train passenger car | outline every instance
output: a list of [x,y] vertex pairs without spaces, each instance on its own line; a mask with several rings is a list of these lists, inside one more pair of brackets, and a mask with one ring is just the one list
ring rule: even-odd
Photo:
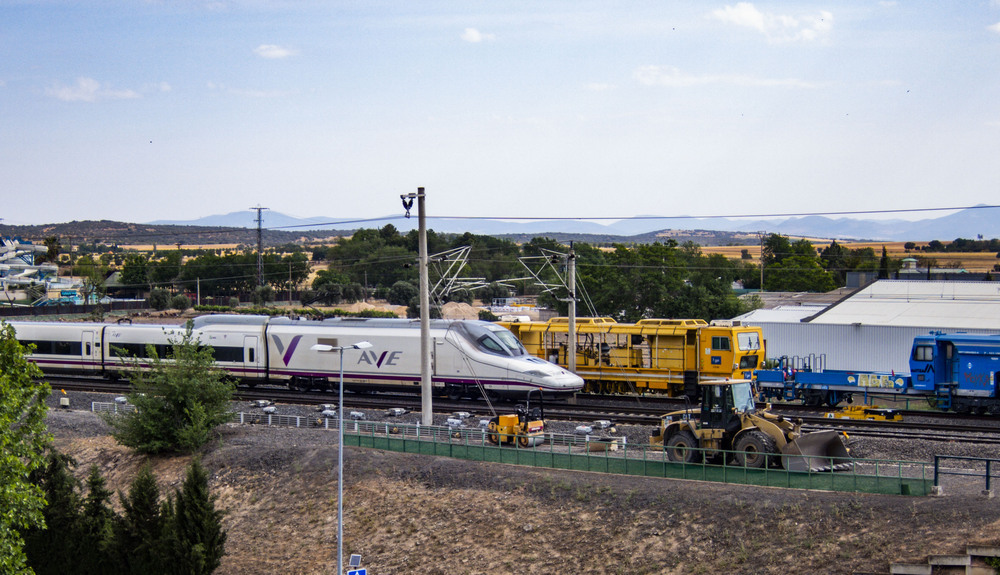
[[104,324],[87,323],[35,322],[8,322],[14,327],[16,339],[23,345],[33,345],[35,349],[28,357],[46,373],[59,374],[103,374],[102,348]]
[[[275,318],[268,327],[267,340],[271,378],[288,381],[290,388],[335,387],[339,378],[339,359],[310,350],[313,345],[323,344],[335,347],[349,346],[361,341],[371,342],[372,348],[344,351],[344,370],[345,386],[354,389],[387,390],[405,388],[420,391],[420,323],[414,320],[340,318],[321,321],[294,321]],[[479,321],[433,320],[430,325],[432,351],[431,377],[433,386],[453,398],[480,395],[484,392],[494,397],[524,397],[531,389],[542,389],[547,396],[567,397],[582,389],[583,382],[579,377],[550,363],[531,356],[509,331],[495,324]]]
[[[250,384],[267,381],[267,374],[262,343],[268,316],[202,316],[192,321],[192,335],[197,341],[212,347],[213,355],[217,366]],[[185,331],[185,325],[107,324],[104,330],[104,366],[110,372],[118,372],[136,363],[140,366],[147,365],[149,345],[153,345],[153,350],[157,357],[164,358],[169,354],[171,342],[181,340]]]
[[[56,374],[103,375],[116,378],[119,373],[134,366],[148,367],[151,346],[157,357],[164,358],[169,354],[171,342],[181,340],[185,330],[184,326],[173,325],[42,322],[11,322],[18,340],[23,344],[33,344],[36,348],[29,358],[47,373]],[[235,376],[252,382],[266,380],[266,370],[261,345],[266,316],[237,317],[240,322],[211,321],[199,317],[194,321],[192,334],[196,340],[211,345],[217,365]]]
[[[402,319],[345,319],[318,321],[293,321],[283,317],[214,315],[193,319],[192,336],[198,341],[212,346],[217,365],[248,384],[279,383],[295,388],[335,388],[339,379],[339,361],[331,361],[330,356],[310,349],[315,344],[346,345],[368,340],[374,347],[346,354],[345,389],[353,390],[406,389],[420,391],[420,322]],[[531,389],[542,389],[548,396],[569,397],[581,389],[584,380],[553,364],[531,356],[509,331],[490,322],[437,320],[431,323],[431,367],[433,387],[453,397],[488,395],[498,397],[523,397]],[[183,336],[184,326],[45,322],[12,322],[18,340],[37,346],[29,358],[50,374],[96,374],[114,377],[133,366],[148,367],[149,347],[160,358],[168,356],[170,344]]]
[[[749,379],[753,371],[761,365],[764,355],[761,328],[744,326],[732,321],[716,321],[709,324],[703,320],[681,319],[644,319],[634,324],[618,323],[610,318],[577,318],[576,333],[576,373],[585,379],[584,391],[595,393],[661,393],[669,396],[696,395],[699,381],[715,379]],[[543,322],[499,322],[514,333],[532,354],[566,368],[568,344],[568,318],[562,317]]]

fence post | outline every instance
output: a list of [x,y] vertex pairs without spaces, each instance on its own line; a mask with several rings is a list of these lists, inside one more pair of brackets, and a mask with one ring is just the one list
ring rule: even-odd
[[991,460],[987,459],[986,462],[986,468],[985,489],[982,494],[988,498],[992,498],[993,494],[991,488]]
[[939,483],[939,479],[940,471],[939,466],[940,456],[935,454],[934,459],[934,476],[933,485],[931,489],[931,496],[938,496],[943,495],[942,489]]

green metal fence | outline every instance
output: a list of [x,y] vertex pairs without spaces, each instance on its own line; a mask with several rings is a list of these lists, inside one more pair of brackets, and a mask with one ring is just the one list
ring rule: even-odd
[[848,470],[833,472],[793,472],[778,468],[755,469],[724,463],[732,460],[731,454],[721,457],[718,464],[672,462],[666,459],[662,446],[629,444],[564,436],[548,435],[545,444],[530,448],[520,448],[509,444],[501,446],[490,444],[482,430],[438,428],[365,422],[346,422],[344,444],[408,453],[449,457],[468,460],[592,472],[790,488],[923,496],[931,492],[933,474],[929,463],[907,461],[852,459]]
[[[468,460],[590,472],[790,488],[923,496],[931,493],[935,480],[935,463],[894,460],[850,459],[849,470],[833,472],[791,472],[778,467],[759,469],[730,464],[732,452],[726,453],[717,464],[672,462],[667,460],[662,445],[630,445],[619,439],[585,437],[570,435],[546,434],[544,444],[529,448],[515,447],[516,442],[499,446],[488,443],[484,429],[476,428],[456,428],[361,421],[345,421],[344,441],[346,445],[372,448],[408,453],[449,457]],[[256,413],[232,413],[233,423],[336,430],[337,418],[275,415]],[[102,411],[117,409],[116,404],[94,403],[91,410]]]

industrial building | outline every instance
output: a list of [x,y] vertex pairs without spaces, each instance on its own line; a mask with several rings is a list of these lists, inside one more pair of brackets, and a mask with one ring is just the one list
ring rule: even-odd
[[745,324],[762,328],[769,359],[786,356],[792,359],[794,366],[826,369],[909,372],[908,360],[914,336],[935,331],[953,333],[1000,334],[1000,282],[984,281],[932,281],[878,280],[830,305],[819,304],[782,305],[769,309],[758,309],[736,318]]

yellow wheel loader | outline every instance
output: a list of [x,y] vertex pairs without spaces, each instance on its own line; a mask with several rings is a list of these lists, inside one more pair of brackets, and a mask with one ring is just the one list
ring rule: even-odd
[[849,451],[839,433],[831,430],[806,433],[801,433],[801,421],[794,422],[765,410],[757,410],[753,398],[752,382],[748,380],[729,380],[700,384],[702,406],[669,413],[663,416],[660,427],[651,438],[651,443],[662,443],[669,461],[694,463],[732,451],[737,465],[753,468],[763,468],[779,462],[788,471],[830,471],[846,469],[849,465]]
[[544,440],[544,418],[541,397],[541,390],[538,390],[539,396],[539,407],[530,408],[530,399],[532,391],[528,393],[525,405],[517,405],[514,414],[494,416],[488,423],[486,434],[486,438],[489,443],[496,445],[515,442],[520,447],[531,447],[542,444]]

